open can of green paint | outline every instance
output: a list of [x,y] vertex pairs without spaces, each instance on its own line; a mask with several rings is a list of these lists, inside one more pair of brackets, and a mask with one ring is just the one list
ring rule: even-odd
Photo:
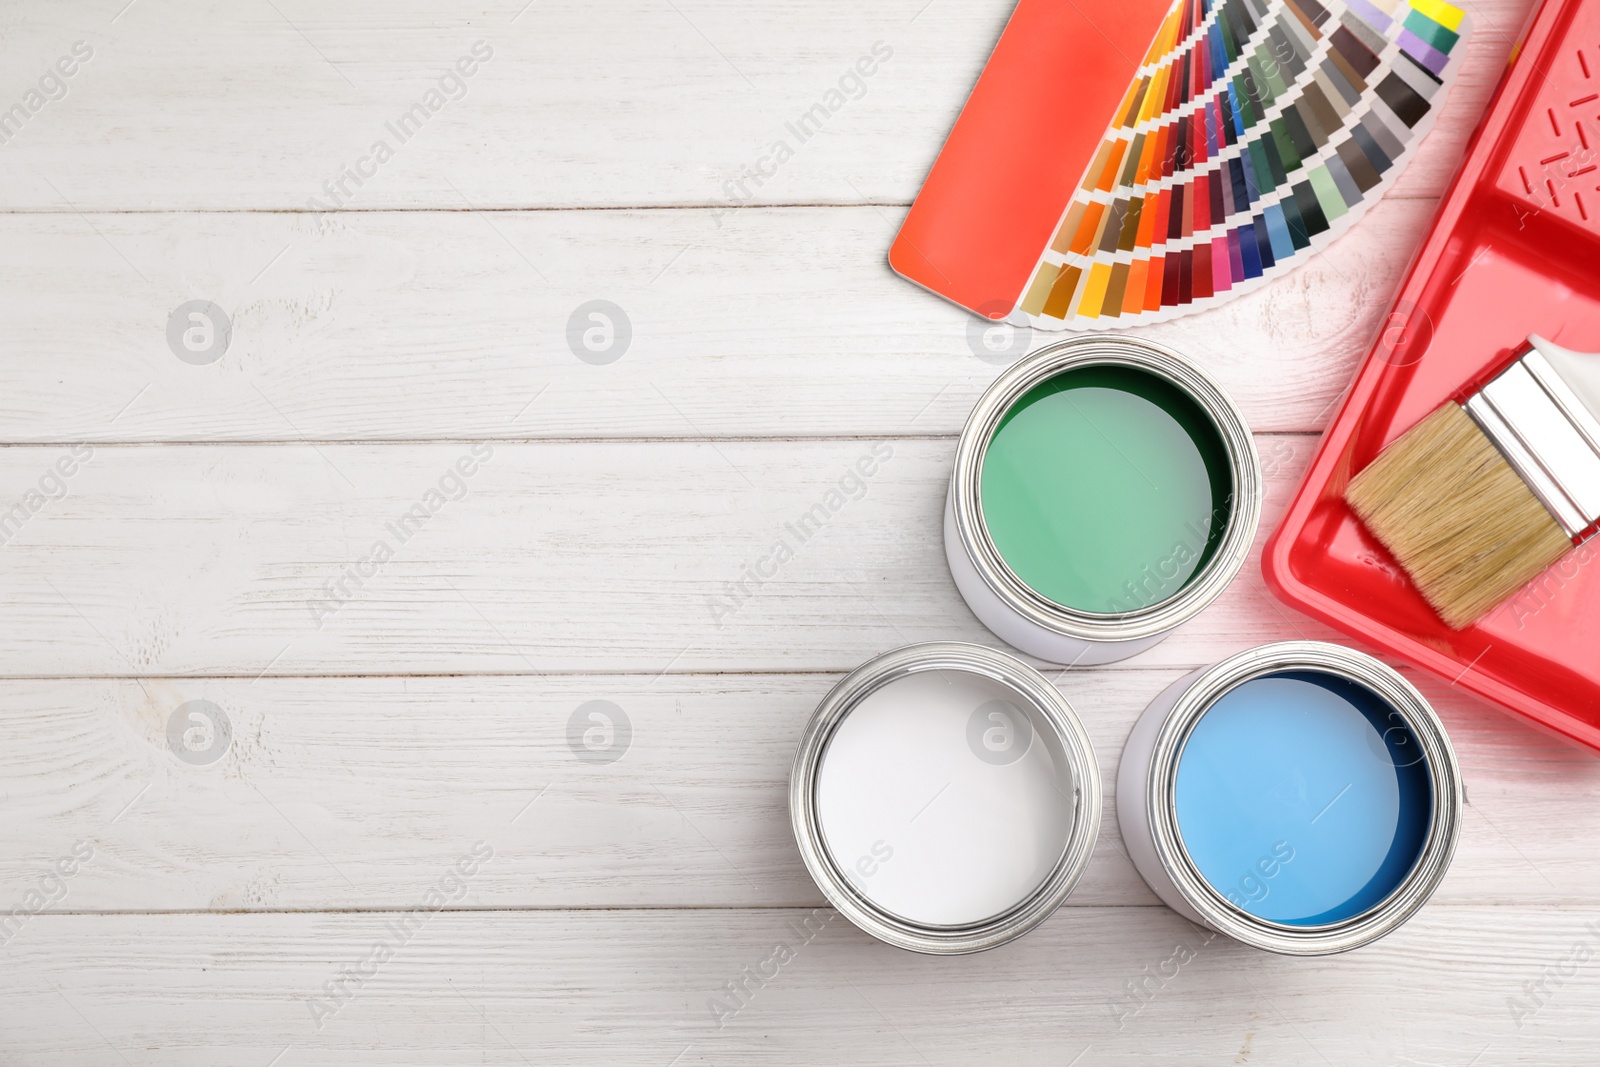
[[1146,708],[1123,748],[1116,786],[1116,803],[1125,849],[1147,884],[1171,909],[1198,924],[1260,949],[1291,955],[1323,955],[1351,950],[1391,933],[1411,917],[1437,889],[1449,866],[1458,836],[1464,798],[1458,765],[1445,730],[1425,698],[1394,669],[1356,650],[1322,642],[1289,641],[1252,648],[1176,680]]
[[1259,520],[1262,478],[1249,428],[1235,404],[1214,381],[1177,353],[1154,343],[1121,335],[1095,334],[1054,343],[1028,355],[1003,374],[978,401],[959,440],[945,514],[945,551],[957,587],[973,612],[995,634],[1024,652],[1058,664],[1088,665],[1117,661],[1149,648],[1215,600],[1237,574],[1250,549]]

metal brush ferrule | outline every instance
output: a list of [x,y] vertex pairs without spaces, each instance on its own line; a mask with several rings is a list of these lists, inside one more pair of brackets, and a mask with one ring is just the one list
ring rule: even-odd
[[1464,403],[1464,409],[1543,504],[1568,536],[1576,541],[1600,520],[1600,423],[1536,347],[1529,351]]

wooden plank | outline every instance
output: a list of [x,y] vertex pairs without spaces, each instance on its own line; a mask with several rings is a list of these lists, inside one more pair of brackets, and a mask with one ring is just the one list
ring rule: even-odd
[[[471,907],[641,907],[820,906],[825,902],[799,862],[787,820],[787,776],[801,728],[838,674],[421,678],[13,680],[0,682],[0,775],[7,818],[0,822],[0,914],[21,903],[80,842],[93,856],[48,896],[51,911],[406,908],[422,886],[475,840],[491,841],[497,857],[472,882]],[[1464,904],[1597,905],[1588,815],[1600,802],[1600,763],[1588,752],[1545,737],[1431,680],[1421,681],[1456,743],[1470,797],[1460,849],[1437,900]],[[1156,902],[1126,858],[1111,794],[1124,738],[1143,709],[1181,670],[1086,670],[1058,680],[1092,736],[1108,798],[1097,854],[1068,907]],[[613,733],[590,739],[616,760],[592,763],[569,726],[592,701],[608,701]],[[189,716],[195,710],[226,721],[221,731]],[[175,719],[185,757],[179,758],[168,731]]]
[[[875,943],[838,917],[804,911],[692,911],[272,915],[42,916],[8,944],[0,974],[0,1047],[28,1065],[145,1064],[181,1065],[522,1064],[965,1064],[985,1061],[1002,1045],[1008,1064],[1250,1064],[1591,1064],[1599,1045],[1593,1020],[1600,1003],[1593,916],[1541,909],[1434,907],[1383,942],[1338,958],[1279,958],[1204,935],[1163,907],[1067,910],[1011,946],[967,958],[918,957]],[[1542,1007],[1515,1015],[1528,984],[1542,980]],[[729,983],[751,990],[733,1012]],[[809,917],[818,933],[795,933]],[[415,887],[419,903],[434,878]]]
[[[0,206],[12,210],[304,210],[350,167],[367,171],[359,184],[344,177],[344,208],[715,205],[758,203],[910,203],[1013,6],[1010,0],[965,4],[908,0],[872,7],[836,0],[771,12],[730,0],[619,0],[598,17],[590,3],[511,0],[465,9],[439,2],[364,0],[331,8],[300,0],[258,6],[142,0],[119,14],[118,5],[78,0],[52,6],[49,18],[3,15],[4,104],[21,101],[80,40],[94,53],[0,150]],[[1437,196],[1445,186],[1528,9],[1527,0],[1480,0],[1470,5],[1480,30],[1468,40],[1458,89],[1396,195]],[[476,73],[426,98],[463,58]],[[437,104],[402,130],[397,125],[418,104]],[[819,105],[827,117],[801,130],[802,117]],[[471,51],[478,42],[493,55],[478,64]],[[876,64],[870,77],[859,78],[856,63]]]
[[[1010,360],[1051,338],[985,331],[980,321],[891,275],[883,260],[899,209],[746,210],[719,229],[706,211],[359,214],[319,224],[308,217],[258,214],[0,216],[0,274],[12,298],[0,304],[0,338],[44,373],[13,374],[0,404],[6,441],[227,440],[916,435],[957,433],[977,396]],[[1434,201],[1390,199],[1352,233],[1283,281],[1208,313],[1140,332],[1190,354],[1231,392],[1258,431],[1319,431],[1378,328],[1403,268],[1433,211]],[[610,364],[584,362],[583,330],[599,326],[578,311],[592,299],[610,300],[627,317],[629,340]],[[229,346],[207,365],[184,361],[210,357],[203,330],[183,341],[190,301],[213,302],[231,327]],[[176,348],[167,331],[176,314]]]
[[[0,676],[516,673],[571,672],[637,673],[845,669],[886,648],[918,640],[988,638],[954,590],[942,547],[942,512],[954,442],[947,440],[662,442],[73,446],[14,446],[0,451],[0,515],[19,505],[0,558],[11,615],[10,639],[0,646]],[[1215,606],[1128,666],[1199,665],[1270,635],[1315,637],[1329,631],[1292,614],[1268,596],[1253,560]],[[1259,543],[1284,506],[1314,443],[1309,437],[1266,437],[1257,443],[1271,480]]]

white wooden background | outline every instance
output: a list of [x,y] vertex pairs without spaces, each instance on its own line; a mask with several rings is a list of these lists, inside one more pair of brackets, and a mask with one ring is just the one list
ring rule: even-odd
[[[1423,677],[1459,749],[1471,800],[1456,864],[1434,903],[1389,940],[1339,959],[1288,960],[1213,941],[1159,905],[1129,865],[1109,811],[1090,873],[1064,909],[1021,942],[975,958],[925,959],[879,945],[836,917],[803,946],[790,926],[822,904],[790,841],[783,789],[792,748],[810,708],[842,671],[911,639],[989,639],[953,591],[937,526],[955,433],[997,366],[974,355],[967,316],[890,275],[885,248],[1009,13],[1009,0],[820,0],[789,6],[722,0],[514,0],[485,7],[430,0],[63,0],[0,7],[0,109],[20,100],[80,40],[94,53],[0,150],[0,512],[23,500],[62,456],[92,454],[0,549],[0,913],[0,1064],[950,1064],[1593,1064],[1600,1050],[1599,762]],[[1526,14],[1524,0],[1472,0],[1477,29],[1443,120],[1392,195],[1324,256],[1228,307],[1149,331],[1193,354],[1244,404],[1270,477],[1265,528],[1275,523],[1436,202]],[[1271,600],[1253,563],[1219,605],[1157,649],[1124,664],[1062,675],[1112,781],[1122,740],[1144,703],[1182,670],[1265,640],[1330,634]],[[710,601],[877,443],[894,452],[861,495],[733,614],[716,620]],[[480,39],[493,58],[337,212],[315,215],[307,204]],[[458,460],[486,441],[493,458],[320,627],[310,605]],[[737,211],[723,191],[880,40],[893,57]],[[214,300],[233,320],[231,348],[213,365],[183,363],[166,344],[168,314],[188,300]],[[480,841],[494,855],[386,961],[328,993]],[[586,364],[567,347],[567,317],[591,298],[623,307],[634,338],[617,363]],[[566,741],[572,710],[597,698],[625,709],[632,745],[617,763],[581,762]],[[228,716],[232,746],[210,766],[180,762],[166,742],[174,709],[204,698]],[[785,940],[798,950],[778,976],[720,1028],[707,1003]],[[67,878],[52,873],[76,849],[93,854]]]

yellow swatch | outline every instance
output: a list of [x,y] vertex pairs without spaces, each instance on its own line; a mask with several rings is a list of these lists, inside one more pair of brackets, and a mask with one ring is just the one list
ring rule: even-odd
[[1442,0],[1410,0],[1410,6],[1453,33],[1458,31],[1464,17],[1464,11]]
[[1091,267],[1082,299],[1077,310],[1078,316],[1099,317],[1102,302],[1110,279],[1111,269],[1107,263],[1097,262]]

